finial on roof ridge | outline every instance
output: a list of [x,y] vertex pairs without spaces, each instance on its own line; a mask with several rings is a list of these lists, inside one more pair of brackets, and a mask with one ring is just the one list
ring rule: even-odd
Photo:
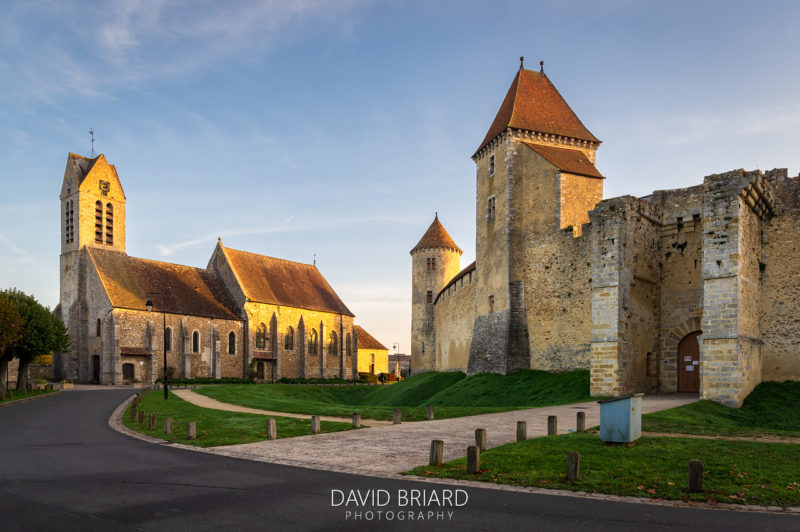
[[524,56],[520,56],[520,70],[523,70],[524,66]]
[[542,60],[540,60],[540,73],[544,73],[543,67],[544,63],[544,61]]
[[435,219],[438,219],[438,211],[435,211]]

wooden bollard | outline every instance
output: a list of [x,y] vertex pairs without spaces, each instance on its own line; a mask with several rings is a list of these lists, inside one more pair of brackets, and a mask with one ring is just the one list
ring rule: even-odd
[[156,425],[157,417],[155,413],[150,413],[149,418],[148,430],[154,430],[156,429]]
[[173,432],[173,420],[171,417],[167,417],[164,421],[164,433],[167,434],[172,434]]
[[357,429],[360,428],[361,422],[361,414],[359,413],[353,413],[352,416],[352,426]]
[[518,421],[517,424],[516,437],[516,441],[525,441],[527,438],[527,425],[526,421]]
[[435,417],[434,411],[434,407],[433,405],[429,405],[427,408],[427,420],[434,420],[434,415]]
[[266,430],[267,438],[271,440],[277,439],[277,434],[276,419],[272,418],[267,418],[266,423]]
[[393,414],[393,424],[401,424],[402,418],[402,416],[401,409],[394,409]]
[[132,422],[135,422],[137,418],[137,406],[135,403],[131,406],[130,413],[130,417]]
[[688,466],[688,488],[690,493],[697,493],[703,491],[702,485],[703,481],[703,463],[699,460],[690,460]]
[[548,429],[548,435],[556,435],[557,433],[557,417],[555,416],[548,416],[548,423],[547,421]]
[[579,477],[580,459],[580,452],[567,452],[566,459],[566,477],[567,481],[572,482],[577,481]]
[[469,446],[467,449],[467,472],[473,474],[477,474],[480,470],[480,449],[476,446]]
[[196,422],[188,422],[187,425],[187,438],[190,440],[195,440],[197,437],[196,426]]
[[576,428],[576,432],[584,432],[585,430],[585,412],[581,411],[577,412]]
[[144,410],[139,410],[138,413],[138,422],[141,426],[142,425],[145,423],[145,419],[146,413]]
[[313,434],[319,434],[320,432],[320,416],[314,414],[311,418],[311,429]]
[[486,450],[486,429],[480,428],[475,430],[475,437],[476,445],[479,449],[482,452]]
[[430,456],[429,465],[434,466],[441,466],[443,458],[443,440],[432,440],[431,443]]

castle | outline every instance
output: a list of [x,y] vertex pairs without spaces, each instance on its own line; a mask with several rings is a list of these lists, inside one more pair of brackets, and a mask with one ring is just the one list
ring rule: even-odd
[[593,396],[617,396],[634,392],[699,392],[701,398],[736,407],[761,380],[800,379],[800,238],[800,177],[788,178],[785,168],[766,172],[738,170],[706,177],[700,185],[682,189],[657,191],[643,198],[627,196],[603,200],[603,177],[594,165],[601,141],[588,131],[545,74],[520,67],[483,141],[472,157],[476,165],[476,262],[461,269],[461,251],[436,217],[412,252],[412,368],[415,373],[428,370],[507,373],[527,368],[555,371],[590,369]]
[[228,248],[219,241],[205,269],[127,256],[125,243],[126,197],[115,169],[102,154],[93,159],[69,154],[60,193],[61,217],[60,300],[55,310],[70,331],[71,351],[54,356],[54,374],[57,379],[108,384],[139,381],[150,383],[163,374],[165,350],[168,370],[175,377],[253,377],[272,382],[282,377],[357,379],[359,338],[353,315],[314,265],[303,264]]

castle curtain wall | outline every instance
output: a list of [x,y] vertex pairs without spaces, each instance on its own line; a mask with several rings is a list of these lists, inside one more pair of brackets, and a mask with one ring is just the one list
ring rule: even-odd
[[436,356],[436,371],[467,371],[473,326],[475,322],[475,298],[476,272],[472,271],[463,276],[440,294],[435,306]]

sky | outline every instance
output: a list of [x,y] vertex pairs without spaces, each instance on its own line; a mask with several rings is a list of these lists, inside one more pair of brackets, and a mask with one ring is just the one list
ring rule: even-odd
[[475,257],[475,167],[470,158],[490,126],[523,56],[529,69],[543,60],[545,72],[589,130],[604,142],[596,155],[608,198],[700,184],[704,176],[739,168],[800,170],[800,2],[581,0],[539,1],[195,0],[23,1],[3,2],[0,39],[0,288],[17,287],[52,308],[58,303],[60,232],[59,194],[68,152],[91,155],[90,127],[96,132],[94,148],[116,166],[127,197],[127,254],[205,268],[218,237],[229,247],[306,263],[314,262],[363,326],[388,347],[409,353],[411,305],[411,250],[437,213],[463,252],[462,268]]

